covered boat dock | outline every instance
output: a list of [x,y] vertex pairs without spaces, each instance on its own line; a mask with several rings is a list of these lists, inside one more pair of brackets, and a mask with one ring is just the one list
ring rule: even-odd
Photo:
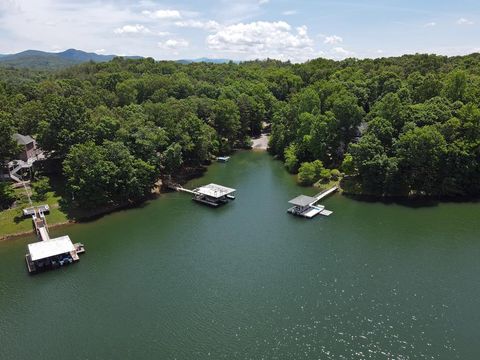
[[79,260],[77,252],[78,244],[73,244],[69,236],[62,236],[57,238],[51,239],[29,244],[28,247],[28,253],[26,256],[27,267],[30,273],[41,271],[69,264]]
[[297,197],[289,201],[289,204],[294,205],[287,210],[289,213],[307,218],[312,218],[319,214],[325,216],[330,216],[333,212],[324,208],[326,207],[322,205],[315,205],[318,201],[331,194],[339,189],[335,186],[325,191],[320,193],[313,197],[304,195],[297,196]]
[[326,208],[323,206],[318,206],[312,205],[316,202],[316,198],[304,195],[301,195],[289,201],[289,204],[294,205],[288,209],[289,214],[290,213],[308,218],[312,218],[322,212]]
[[235,195],[236,189],[231,188],[216,184],[213,183],[197,188],[192,191],[194,195],[192,200],[202,203],[215,207],[227,203],[231,200],[235,200]]
[[[28,244],[28,252],[25,256],[26,263],[29,273],[34,273],[55,268],[75,262],[79,260],[78,254],[85,251],[83,244],[79,243],[73,244],[69,236],[63,236],[51,239],[49,233],[47,222],[44,212],[46,206],[24,209],[24,213],[27,216],[31,215],[33,224],[35,228],[38,237],[40,241],[34,243]],[[33,210],[33,214],[30,214]]]

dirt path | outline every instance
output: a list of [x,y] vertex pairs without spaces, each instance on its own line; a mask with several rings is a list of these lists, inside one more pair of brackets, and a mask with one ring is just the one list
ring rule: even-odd
[[267,150],[269,138],[268,134],[262,134],[260,137],[252,140],[252,149],[255,150],[260,150],[264,151]]

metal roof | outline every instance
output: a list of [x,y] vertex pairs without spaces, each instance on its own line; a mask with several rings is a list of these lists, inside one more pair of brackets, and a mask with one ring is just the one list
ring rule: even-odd
[[43,259],[62,254],[70,252],[76,250],[72,242],[68,236],[62,236],[62,237],[51,239],[46,241],[42,241],[34,243],[28,245],[29,252],[31,256],[32,261]]
[[17,133],[15,134],[13,134],[13,138],[17,141],[18,144],[22,145],[26,145],[31,143],[35,141],[34,140],[31,136],[26,135],[22,135]]
[[230,188],[216,184],[211,183],[211,184],[206,185],[198,188],[194,190],[194,192],[214,198],[219,198],[227,195],[232,193],[236,191],[236,189]]
[[317,201],[317,199],[313,197],[302,195],[299,196],[289,201],[289,203],[293,205],[298,206],[304,207],[309,205]]

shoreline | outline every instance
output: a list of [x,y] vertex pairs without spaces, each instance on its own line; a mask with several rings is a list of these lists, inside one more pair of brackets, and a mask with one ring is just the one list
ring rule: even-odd
[[[34,236],[35,232],[33,228],[32,229],[28,231],[24,231],[16,233],[4,235],[0,236],[0,242],[8,241],[9,240],[13,240],[17,238],[33,234]],[[70,220],[68,221],[57,223],[52,224],[54,225],[48,225],[49,229],[56,228],[67,227],[67,226],[75,224],[79,222],[74,220]]]
[[[374,202],[391,203],[395,203],[413,206],[431,206],[443,202],[448,203],[471,202],[480,202],[480,199],[465,197],[437,197],[416,195],[414,196],[382,196],[358,193],[344,189],[341,185],[342,181],[336,182],[338,189],[338,193],[351,199],[357,201]],[[59,228],[68,226],[97,220],[102,217],[119,211],[137,208],[141,207],[149,201],[158,199],[163,192],[161,184],[157,183],[151,195],[140,201],[129,203],[125,203],[95,211],[86,212],[75,219],[49,224],[49,228]],[[267,151],[269,138],[268,134],[262,134],[259,138],[251,140],[253,143],[250,151]],[[6,241],[29,235],[35,234],[33,227],[31,230],[12,233],[4,235],[0,235],[0,243]],[[325,186],[318,186],[312,185],[312,188],[322,190]],[[200,177],[204,174],[192,177]],[[192,178],[190,175],[186,178]]]
[[[149,201],[157,199],[161,193],[157,188],[157,192],[152,192],[152,195],[140,201],[135,202],[131,203],[126,203],[111,207],[102,209],[97,211],[86,212],[85,215],[80,216],[76,219],[72,219],[65,221],[54,223],[48,224],[49,229],[65,227],[72,225],[84,223],[97,220],[102,217],[113,213],[119,211],[130,209],[137,208]],[[21,231],[14,233],[4,235],[0,235],[0,242],[6,241],[25,236],[35,234],[33,227],[32,229],[27,231]],[[48,214],[47,216],[47,222],[48,220]]]

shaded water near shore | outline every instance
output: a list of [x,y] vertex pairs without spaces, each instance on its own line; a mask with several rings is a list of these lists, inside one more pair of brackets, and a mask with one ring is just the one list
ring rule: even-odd
[[262,359],[390,359],[480,359],[480,348],[478,344],[480,283],[480,204],[451,204],[417,208],[401,205],[354,201],[336,194],[323,203],[335,213],[328,218],[302,219],[286,214],[288,200],[302,193],[313,195],[315,190],[298,187],[279,162],[274,161],[264,152],[239,152],[227,164],[213,164],[204,177],[189,183],[188,187],[215,182],[238,189],[236,201],[215,210],[192,202],[187,194],[176,193],[166,194],[140,208],[116,213],[90,223],[52,230],[53,235],[69,234],[74,242],[84,242],[87,252],[78,264],[35,276],[27,276],[23,256],[32,236],[0,243],[0,359],[48,359],[59,356],[71,359]]

